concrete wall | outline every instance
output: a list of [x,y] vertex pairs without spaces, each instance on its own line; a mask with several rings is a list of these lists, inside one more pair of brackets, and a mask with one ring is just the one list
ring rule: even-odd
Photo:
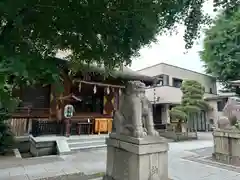
[[31,136],[30,138],[30,153],[34,156],[36,157],[41,156],[53,155],[57,154],[57,147],[56,142],[55,140],[51,141],[46,141],[36,142]]
[[[151,88],[147,88],[146,90],[146,94],[150,101],[154,101],[154,91],[155,89],[156,98],[155,96],[155,101],[158,99],[157,103],[171,103],[176,104],[180,103],[182,95],[180,88],[173,87],[173,78],[176,78],[184,80],[195,80],[202,84],[205,88],[205,92],[206,92],[204,96],[206,98],[212,97],[216,97],[217,95],[216,79],[210,76],[199,73],[185,69],[178,67],[170,65],[164,63],[160,63],[160,64],[143,69],[138,71],[139,73],[150,76],[158,76],[164,74],[169,76],[169,85],[160,86],[160,87]],[[210,88],[212,91],[212,93],[210,93]]]
[[[148,88],[146,90],[146,95],[151,102],[155,101],[154,100],[154,90],[155,92],[155,99],[156,103],[165,104],[165,103],[180,104],[182,96],[182,91],[178,88],[167,86],[160,86],[162,87]],[[217,95],[205,93],[204,96],[204,98],[211,97],[217,97]]]
[[17,148],[21,153],[25,153],[29,152],[30,148],[30,143],[29,136],[22,136],[20,137],[16,137],[16,141],[15,148]]
[[[213,98],[218,97],[217,92],[216,80],[214,77],[199,73],[193,71],[178,67],[170,65],[164,63],[160,63],[160,64],[143,69],[138,71],[139,73],[150,76],[158,76],[164,74],[169,76],[169,85],[159,86],[154,88],[150,88],[152,87],[146,89],[146,95],[151,102],[154,102],[158,104],[181,104],[182,92],[180,88],[173,87],[173,78],[176,78],[184,80],[195,80],[202,84],[205,88],[205,91],[204,98]],[[218,112],[217,109],[217,100],[212,100],[208,103],[213,107],[213,111],[207,112],[206,117],[207,115],[207,123],[209,119],[213,119],[216,125],[217,121],[222,114],[222,112]],[[167,122],[168,121],[166,113],[163,112],[162,117],[163,122]],[[210,88],[212,92],[210,94]],[[155,93],[155,98],[154,96]]]
[[172,78],[178,78],[184,80],[195,80],[202,84],[205,87],[206,93],[210,93],[210,88],[212,88],[212,92],[213,94],[217,94],[216,79],[210,76],[199,73],[189,70],[178,67],[163,63],[160,63],[160,64],[143,69],[138,71],[139,73],[150,76],[157,76],[163,74],[169,75],[169,85],[172,86]]
[[[155,90],[156,95],[155,100],[158,103],[168,103],[179,104],[181,101],[182,94],[181,89],[168,86],[164,86],[160,87],[156,87]],[[154,88],[147,88],[146,91],[146,95],[150,101],[154,101]]]
[[15,148],[19,150],[20,153],[26,153],[30,152],[33,156],[40,156],[53,155],[57,154],[57,150],[56,143],[55,141],[38,142],[34,141],[34,139],[28,136],[23,136],[21,137],[16,137],[16,141]]

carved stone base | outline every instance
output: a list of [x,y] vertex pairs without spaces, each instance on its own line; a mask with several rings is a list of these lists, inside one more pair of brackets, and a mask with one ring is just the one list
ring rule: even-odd
[[117,135],[112,133],[106,141],[107,145],[107,169],[106,176],[103,178],[106,180],[168,180],[168,144],[164,138],[148,136],[142,139],[138,139],[131,137],[121,135]]

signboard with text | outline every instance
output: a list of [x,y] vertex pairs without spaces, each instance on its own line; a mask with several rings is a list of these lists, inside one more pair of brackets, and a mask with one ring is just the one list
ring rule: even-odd
[[68,104],[68,106],[67,104],[64,108],[64,117],[67,118],[72,118],[74,112],[74,108],[73,105]]

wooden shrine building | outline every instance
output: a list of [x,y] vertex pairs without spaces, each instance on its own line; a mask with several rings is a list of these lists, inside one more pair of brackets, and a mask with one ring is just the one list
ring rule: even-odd
[[90,134],[109,133],[112,129],[112,119],[114,110],[118,109],[119,96],[123,89],[125,81],[136,80],[142,81],[147,85],[152,85],[155,80],[154,78],[142,75],[135,72],[124,66],[121,70],[112,72],[110,76],[104,77],[103,73],[106,69],[94,66],[86,66],[84,72],[79,72],[74,76],[68,76],[69,72],[66,61],[61,59],[55,59],[58,65],[61,64],[64,92],[57,96],[54,86],[50,84],[45,86],[27,87],[21,88],[20,92],[18,92],[21,100],[19,107],[13,115],[13,117],[10,122],[14,133],[17,135],[22,135],[30,133],[36,136],[42,135],[53,134],[63,135],[65,130],[64,126],[67,126],[64,122],[63,109],[66,104],[72,104],[75,110],[73,117],[71,119],[71,129],[70,134]]

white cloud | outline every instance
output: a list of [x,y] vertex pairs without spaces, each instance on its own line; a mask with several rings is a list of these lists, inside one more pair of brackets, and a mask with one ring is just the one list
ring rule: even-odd
[[[147,47],[143,48],[140,50],[140,54],[141,54],[139,58],[133,59],[132,63],[131,68],[135,70],[139,69],[156,64],[162,62],[163,62],[178,66],[197,71],[202,72],[203,72],[203,68],[202,67],[203,63],[200,60],[198,52],[199,51],[201,50],[201,46],[196,44],[186,53],[185,47],[185,43],[183,39],[184,29],[183,25],[178,28],[178,33],[177,35],[169,36],[162,36],[157,38],[159,42],[155,43],[152,43],[151,47]],[[197,41],[200,42],[200,40]]]

